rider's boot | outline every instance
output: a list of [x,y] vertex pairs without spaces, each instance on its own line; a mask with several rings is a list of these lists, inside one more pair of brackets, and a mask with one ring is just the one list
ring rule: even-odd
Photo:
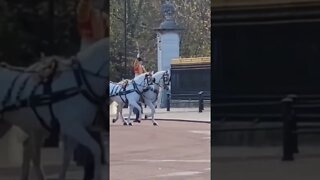
[[140,123],[142,121],[139,120],[139,116],[140,114],[138,110],[136,108],[136,119],[132,122],[136,122]]

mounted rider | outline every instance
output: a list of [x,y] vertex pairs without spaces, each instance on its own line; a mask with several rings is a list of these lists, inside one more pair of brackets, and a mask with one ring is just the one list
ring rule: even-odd
[[104,1],[92,0],[80,0],[78,5],[77,8],[77,16],[78,28],[81,39],[81,45],[80,50],[84,50],[85,49],[104,37],[109,34],[107,26],[109,22],[108,23],[108,18],[105,12],[102,11],[103,5],[100,3]]
[[[144,66],[143,65],[143,60],[140,56],[140,52],[139,54],[138,52],[137,59],[135,59],[134,64],[134,71],[135,77],[139,75],[147,72]],[[139,117],[139,113],[138,109],[134,108],[133,111],[136,115],[136,120],[135,118],[134,122],[139,122],[140,124]],[[141,103],[138,103],[141,108],[141,112],[143,113],[143,111]],[[142,97],[141,99],[143,100]]]
[[135,59],[134,64],[134,71],[135,77],[139,75],[147,72],[143,65],[143,61],[141,57],[137,57],[139,58]]

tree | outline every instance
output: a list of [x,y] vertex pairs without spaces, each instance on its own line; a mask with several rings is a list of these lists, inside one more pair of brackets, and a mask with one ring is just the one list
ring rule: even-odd
[[42,51],[46,56],[55,54],[62,56],[70,56],[75,54],[79,49],[80,39],[76,24],[75,9],[77,4],[77,0],[64,1],[60,0],[57,1],[53,0],[42,1],[38,0],[29,1],[17,0],[13,1],[5,0],[0,2],[0,61],[4,61],[14,65],[22,66],[26,66],[31,64],[38,60]]
[[[148,70],[157,70],[157,54],[156,33],[153,29],[159,26],[162,21],[164,20],[160,12],[161,6],[164,2],[159,1],[141,0],[127,0],[127,38],[127,56],[128,66],[126,70],[124,66],[125,62],[124,51],[124,4],[125,0],[111,0],[110,29],[111,44],[110,48],[111,56],[111,73],[110,77],[112,81],[120,81],[122,76],[129,78],[133,77],[132,66],[133,59],[135,59],[139,48],[142,52],[142,56],[145,60],[146,68]],[[176,20],[179,25],[186,29],[186,30],[182,32],[181,56],[184,57],[210,56],[210,22],[211,13],[210,8],[211,2],[208,0],[195,1],[187,0],[174,0],[173,2],[176,7]]]

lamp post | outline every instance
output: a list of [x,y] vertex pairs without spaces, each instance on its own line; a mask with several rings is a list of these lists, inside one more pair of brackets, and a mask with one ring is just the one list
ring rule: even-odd
[[127,45],[126,47],[127,43],[126,45],[127,39],[127,0],[124,0],[124,51],[125,69],[124,67],[125,71],[123,74],[125,74],[121,76],[125,76],[124,75],[126,76],[123,78],[127,78],[127,73],[126,75],[127,69]]
[[49,12],[50,32],[49,47],[50,49],[48,53],[50,54],[48,55],[52,55],[54,51],[55,46],[54,45],[54,2],[53,0],[49,0]]

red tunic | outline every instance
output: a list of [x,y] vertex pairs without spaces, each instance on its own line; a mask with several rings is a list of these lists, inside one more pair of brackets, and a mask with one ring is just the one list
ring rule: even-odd
[[83,37],[92,38],[93,36],[93,31],[92,24],[90,16],[87,21],[81,22],[78,23],[78,27],[80,32],[80,35]]

